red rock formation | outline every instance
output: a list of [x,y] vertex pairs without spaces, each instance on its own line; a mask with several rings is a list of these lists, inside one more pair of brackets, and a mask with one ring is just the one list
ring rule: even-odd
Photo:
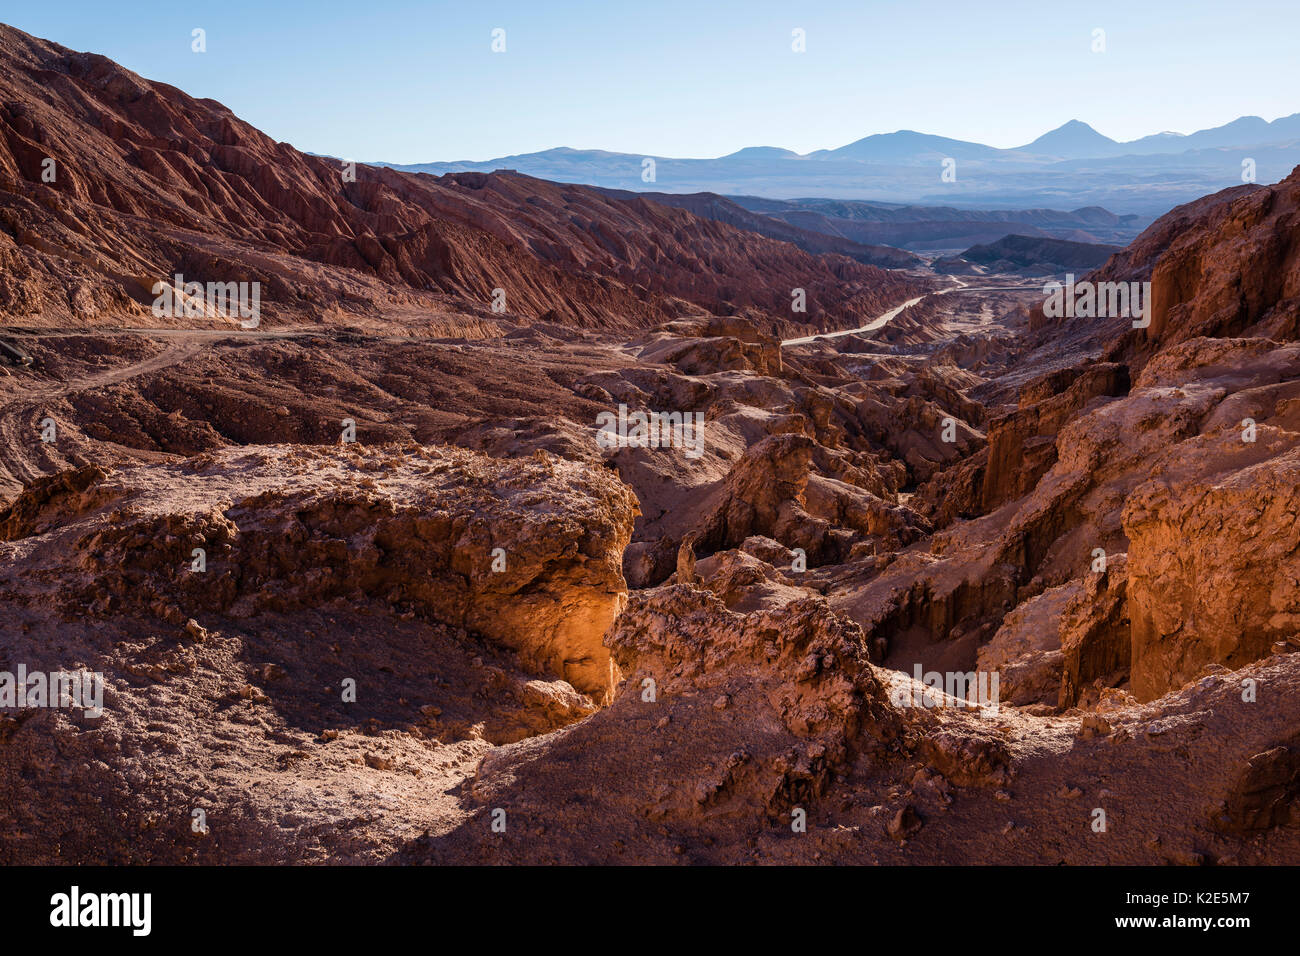
[[1140,701],[1155,698],[1197,676],[1210,662],[1235,667],[1268,655],[1274,645],[1300,633],[1300,450],[1295,433],[1281,435],[1266,427],[1254,444],[1243,443],[1236,429],[1201,435],[1161,462],[1158,477],[1136,489],[1124,508],[1125,531],[1129,538],[1128,600],[1132,626],[1131,688]]
[[[506,314],[588,327],[640,327],[678,317],[684,300],[710,313],[755,307],[770,325],[793,328],[847,324],[915,294],[925,283],[838,255],[815,256],[789,245],[641,198],[615,199],[588,187],[555,184],[510,173],[462,173],[439,178],[359,165],[348,179],[342,162],[301,153],[242,122],[224,106],[139,77],[100,55],[76,53],[0,24],[0,312],[30,324],[140,323],[152,301],[152,284],[180,273],[189,281],[259,281],[268,321],[326,321],[340,313],[368,315],[405,309],[407,325],[450,311],[463,314],[462,325],[491,318],[494,289],[504,289]],[[794,288],[806,290],[807,314],[789,311]],[[42,181],[45,159],[54,160],[54,182]]]
[[1056,434],[1066,422],[1075,417],[1095,398],[1123,395],[1129,388],[1127,368],[1113,362],[1074,367],[1049,373],[1021,388],[1018,408],[993,419],[988,430],[989,449],[988,462],[982,484],[981,506],[984,512],[992,511],[1004,503],[1027,494],[1056,461]]
[[1128,612],[1127,591],[1129,581],[1126,555],[1108,555],[1106,571],[1090,572],[1064,609],[1059,626],[1059,641],[1064,658],[1056,703],[1062,707],[1074,707],[1094,689],[1115,686],[1124,682],[1129,674],[1132,655],[1132,630]]

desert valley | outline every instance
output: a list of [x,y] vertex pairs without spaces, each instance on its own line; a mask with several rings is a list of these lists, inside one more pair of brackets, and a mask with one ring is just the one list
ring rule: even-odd
[[864,201],[622,189],[477,169],[432,173],[318,156],[275,141],[220,104],[0,24],[0,672],[101,675],[100,699],[55,703],[53,685],[0,677],[0,860],[6,863],[1278,864],[1300,859],[1300,169],[1272,184],[1232,183],[1168,210],[960,210],[924,202],[887,208]]

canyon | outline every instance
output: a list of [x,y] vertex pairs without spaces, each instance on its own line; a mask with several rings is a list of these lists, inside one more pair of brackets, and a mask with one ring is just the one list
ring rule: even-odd
[[[1300,169],[1273,185],[1237,185],[1170,210],[1089,273],[1074,242],[1003,243],[967,275],[930,257],[704,206],[489,170],[434,175],[335,162],[274,142],[220,105],[144,79],[114,63],[0,26],[0,338],[10,349],[0,371],[0,670],[103,675],[103,715],[68,707],[0,707],[0,860],[6,863],[147,864],[1281,864],[1300,858]],[[1044,279],[1069,265],[1087,283],[1150,282],[1150,323],[1045,312]],[[261,318],[154,314],[154,285],[179,273],[198,282],[260,282]],[[926,685],[925,674],[995,676],[999,699],[967,699]],[[692,433],[606,430],[637,413],[692,425]]]

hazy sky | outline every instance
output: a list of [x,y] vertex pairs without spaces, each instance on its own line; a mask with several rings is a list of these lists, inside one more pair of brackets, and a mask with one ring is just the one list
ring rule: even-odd
[[[770,2],[766,0],[560,0],[424,2],[409,0],[222,0],[52,0],[8,5],[3,21],[74,49],[99,52],[152,79],[219,100],[267,134],[306,150],[358,159],[400,162],[479,160],[559,146],[607,149],[649,155],[711,158],[750,145],[784,146],[800,152],[837,147],[869,134],[907,128],[1011,148],[1075,117],[1123,140],[1167,129],[1190,132],[1252,113],[1270,119],[1300,111],[1300,0],[1130,0],[1078,3],[1059,0],[897,0]],[[191,52],[191,30],[206,29],[207,53]],[[492,53],[492,30],[505,29],[506,52]],[[792,52],[792,29],[805,30],[806,53]],[[1105,52],[1092,52],[1095,29],[1105,30]]]

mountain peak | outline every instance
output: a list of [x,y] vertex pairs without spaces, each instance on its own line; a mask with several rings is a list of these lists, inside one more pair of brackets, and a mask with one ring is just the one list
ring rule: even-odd
[[724,159],[752,159],[799,158],[799,154],[789,149],[767,146],[754,146],[742,148],[720,158]]
[[1116,145],[1115,141],[1101,134],[1088,124],[1078,119],[1072,119],[1059,127],[1044,134],[1025,146],[1019,147],[1022,151],[1034,153],[1053,154],[1071,157],[1085,157],[1101,155],[1110,152]]

